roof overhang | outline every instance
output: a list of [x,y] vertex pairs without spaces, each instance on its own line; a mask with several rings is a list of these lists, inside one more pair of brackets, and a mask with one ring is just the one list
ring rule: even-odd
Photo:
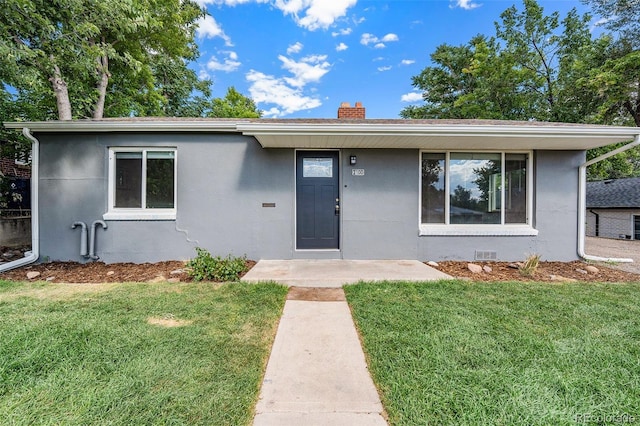
[[37,122],[4,122],[5,127],[12,129],[28,128],[33,132],[65,132],[109,133],[120,132],[191,132],[238,133],[255,137],[263,148],[298,148],[302,149],[347,148],[383,149],[394,148],[404,149],[473,150],[583,150],[628,141],[640,134],[640,128],[549,123],[513,124],[507,122],[480,124],[476,121],[471,124],[438,124],[437,119],[427,124],[403,120],[399,124],[390,119],[384,123],[370,123],[364,122],[352,123],[329,120],[325,123],[309,123],[299,120],[269,122],[269,120],[247,120],[163,119],[157,120],[110,119],[104,120],[51,121]]
[[385,125],[369,124],[347,125],[338,124],[328,125],[288,125],[250,123],[237,125],[242,134],[254,136],[264,148],[394,148],[417,149],[444,149],[448,150],[463,149],[484,150],[491,149],[506,150],[531,149],[554,150],[584,150],[631,140],[640,133],[640,128],[630,128],[607,126],[588,127],[576,126],[563,127],[554,125],[547,126],[481,125]]

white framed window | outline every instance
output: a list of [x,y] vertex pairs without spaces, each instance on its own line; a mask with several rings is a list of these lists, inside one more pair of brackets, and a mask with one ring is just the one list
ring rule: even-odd
[[109,151],[109,177],[108,210],[103,217],[106,220],[175,220],[176,216],[177,186],[177,150],[173,148],[157,148],[111,147]]
[[532,152],[484,152],[451,151],[429,152],[420,152],[421,181],[420,186],[420,235],[537,235],[537,230],[533,229],[531,221],[532,213]]

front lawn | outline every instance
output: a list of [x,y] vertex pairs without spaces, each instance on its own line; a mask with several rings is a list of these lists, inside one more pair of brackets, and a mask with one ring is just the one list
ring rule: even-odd
[[577,423],[598,424],[640,422],[640,283],[609,284],[478,283],[453,281],[430,283],[370,283],[346,286],[345,290],[361,335],[374,381],[378,386],[392,425],[442,424],[447,425],[573,425]]
[[76,285],[43,283],[19,283],[0,281],[0,418],[3,424],[22,425],[150,424],[235,425],[250,424],[262,376],[288,288],[270,284],[93,284]]

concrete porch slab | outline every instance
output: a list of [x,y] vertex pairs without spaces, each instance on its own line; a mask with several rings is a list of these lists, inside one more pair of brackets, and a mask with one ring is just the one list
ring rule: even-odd
[[293,259],[295,260],[261,260],[240,280],[248,282],[273,281],[290,286],[307,287],[340,287],[345,284],[353,284],[359,281],[400,281],[429,281],[453,278],[416,260],[309,260]]

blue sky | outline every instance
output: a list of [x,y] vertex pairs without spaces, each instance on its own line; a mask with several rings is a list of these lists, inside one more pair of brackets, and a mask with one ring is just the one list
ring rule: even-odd
[[[430,64],[429,55],[442,43],[457,45],[467,43],[475,34],[495,35],[494,22],[499,20],[500,13],[514,4],[521,9],[522,1],[490,0],[197,0],[211,15],[200,22],[197,37],[201,56],[194,66],[200,76],[213,79],[215,96],[223,97],[229,85],[253,98],[266,117],[307,118],[335,118],[340,102],[362,102],[366,109],[368,118],[397,118],[403,107],[420,101],[411,84],[411,78]],[[589,11],[581,2],[572,0],[539,1],[547,14],[558,10],[562,18],[574,6],[582,13]]]

